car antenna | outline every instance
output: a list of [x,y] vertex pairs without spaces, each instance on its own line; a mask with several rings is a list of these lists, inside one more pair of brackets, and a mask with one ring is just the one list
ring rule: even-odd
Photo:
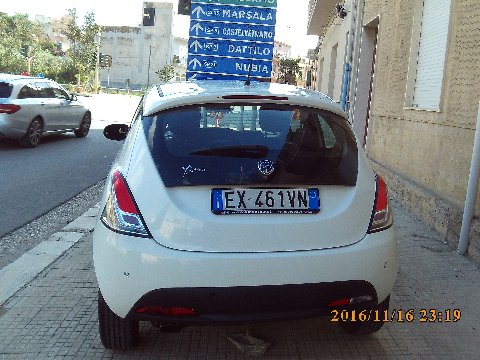
[[251,81],[250,79],[251,75],[251,71],[252,67],[253,58],[250,59],[249,69],[248,73],[247,78],[244,84],[245,86],[249,86],[251,85]]

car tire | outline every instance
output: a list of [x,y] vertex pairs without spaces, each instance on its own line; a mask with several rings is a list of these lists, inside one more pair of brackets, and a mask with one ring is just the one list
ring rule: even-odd
[[34,119],[29,125],[25,134],[20,140],[19,138],[19,143],[22,147],[33,148],[37,146],[40,142],[42,137],[43,127],[42,120],[38,117]]
[[[344,331],[350,334],[361,335],[366,335],[374,333],[380,330],[384,324],[384,321],[378,321],[378,316],[373,315],[377,313],[380,314],[380,319],[386,310],[387,312],[389,308],[390,296],[388,296],[385,300],[376,306],[372,309],[366,309],[370,315],[367,320],[363,321],[346,321],[341,321],[340,324]],[[357,310],[357,315],[359,312]]]
[[125,350],[135,345],[138,339],[139,329],[139,322],[128,319],[125,319],[118,316],[111,310],[105,301],[100,291],[98,291],[98,313],[100,338],[104,348],[113,349]]
[[87,112],[84,115],[78,129],[75,130],[74,133],[76,137],[81,138],[86,137],[89,132],[90,127],[91,123],[91,114]]

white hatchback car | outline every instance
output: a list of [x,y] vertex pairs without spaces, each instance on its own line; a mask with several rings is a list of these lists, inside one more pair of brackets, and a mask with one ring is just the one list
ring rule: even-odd
[[[389,307],[389,296],[397,275],[396,243],[385,183],[373,172],[363,151],[358,145],[346,116],[339,106],[322,94],[288,85],[213,81],[199,81],[153,86],[141,101],[131,125],[109,125],[104,132],[109,139],[127,139],[109,175],[101,204],[102,212],[94,233],[94,264],[99,286],[98,313],[101,339],[104,347],[125,349],[135,344],[139,331],[139,321],[147,320],[159,326],[180,327],[188,325],[266,321],[336,315],[343,328],[351,333],[367,334],[379,330],[383,324],[382,315]],[[351,321],[352,309],[363,314],[358,321]]]

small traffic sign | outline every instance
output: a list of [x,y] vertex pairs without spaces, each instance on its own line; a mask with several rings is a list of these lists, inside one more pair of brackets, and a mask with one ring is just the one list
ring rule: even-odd
[[271,43],[255,43],[242,41],[228,40],[210,39],[191,37],[188,44],[188,50],[189,54],[196,55],[200,54],[207,55],[212,55],[228,57],[246,58],[248,59],[253,58],[261,60],[272,60],[273,48]]
[[276,8],[277,6],[277,0],[192,0],[191,2],[193,7],[194,2],[195,3],[200,3],[217,4],[234,5],[248,7],[246,6],[265,7]]
[[197,55],[199,56],[192,56],[188,63],[187,71],[202,73],[214,73],[228,75],[248,76],[249,72],[252,77],[270,78],[272,69],[272,65],[271,61],[248,59],[229,58],[225,57],[203,56]]
[[195,4],[192,8],[192,12],[191,16],[192,20],[220,21],[225,22],[232,22],[246,24],[254,24],[275,25],[276,21],[276,8],[257,8],[253,7],[249,8],[226,5],[208,4]]
[[247,25],[234,23],[224,22],[192,21],[190,28],[190,37],[199,37],[215,39],[249,41],[269,43],[274,43],[275,27],[268,25]]

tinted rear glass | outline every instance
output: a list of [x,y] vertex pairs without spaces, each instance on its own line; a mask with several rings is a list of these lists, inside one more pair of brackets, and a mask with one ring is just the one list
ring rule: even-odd
[[0,98],[9,98],[11,95],[13,87],[11,84],[3,82],[0,82]]
[[358,151],[353,134],[344,119],[335,114],[315,109],[289,106],[232,104],[227,106],[215,104],[215,105],[192,106],[165,111],[143,119],[144,132],[154,161],[166,187],[196,185],[293,185],[297,184],[316,185],[355,185],[358,171]]

